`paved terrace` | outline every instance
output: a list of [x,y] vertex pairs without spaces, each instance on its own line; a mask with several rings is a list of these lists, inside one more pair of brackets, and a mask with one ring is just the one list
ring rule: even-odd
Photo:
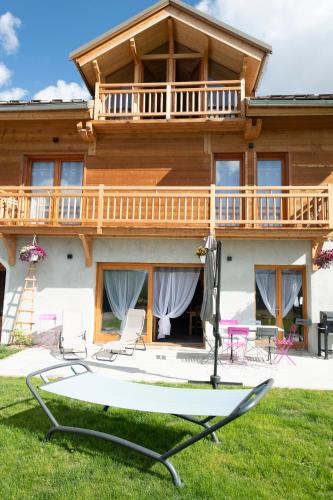
[[[200,363],[206,352],[198,349],[166,347],[156,348],[150,348],[146,351],[136,351],[132,357],[120,356],[113,362],[101,361],[96,361],[93,356],[97,346],[90,346],[88,357],[86,361],[96,373],[102,374],[111,378],[136,381],[179,383],[208,381],[213,369],[213,364],[212,360],[205,364]],[[239,361],[232,364],[227,360],[222,360],[222,364],[219,364],[218,370],[223,382],[241,383],[247,386],[253,386],[270,377],[274,378],[276,387],[333,390],[333,358],[326,360],[304,353],[294,353],[290,355],[297,366],[292,365],[285,357],[280,363],[271,365],[266,362],[255,360],[249,361],[245,364]],[[24,350],[0,361],[0,376],[24,376],[32,371],[63,362],[63,359],[59,352],[40,347],[33,347]]]

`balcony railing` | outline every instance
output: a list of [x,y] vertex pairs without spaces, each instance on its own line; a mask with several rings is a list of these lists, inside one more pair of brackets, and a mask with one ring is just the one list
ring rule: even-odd
[[187,119],[209,118],[214,119],[244,117],[245,113],[244,106],[245,88],[243,79],[232,81],[214,81],[192,82],[162,83],[112,84],[96,83],[95,92],[95,99],[94,120],[111,120],[174,119],[178,118]]
[[38,225],[45,228],[64,227],[78,233],[84,227],[101,232],[108,228],[201,228],[207,231],[220,228],[231,228],[236,231],[240,228],[274,229],[280,227],[302,229],[333,228],[333,193],[332,186],[313,187],[309,186],[257,187],[219,187],[215,185],[204,187],[112,187],[101,185],[88,187],[4,187],[0,188],[0,224],[3,228],[23,226],[34,228]]

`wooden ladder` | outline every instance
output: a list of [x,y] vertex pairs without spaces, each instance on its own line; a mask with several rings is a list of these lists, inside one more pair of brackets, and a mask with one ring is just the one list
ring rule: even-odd
[[27,274],[24,281],[24,285],[19,301],[18,307],[16,313],[13,329],[14,332],[22,330],[25,333],[31,334],[35,323],[34,319],[35,307],[36,285],[36,262],[34,262],[29,264]]

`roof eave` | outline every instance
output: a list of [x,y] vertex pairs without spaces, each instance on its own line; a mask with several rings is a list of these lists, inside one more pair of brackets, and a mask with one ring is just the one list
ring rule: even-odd
[[264,42],[246,34],[246,33],[236,29],[229,25],[218,21],[195,8],[184,3],[179,0],[162,0],[129,19],[84,45],[73,51],[69,54],[69,58],[74,61],[83,54],[94,48],[109,38],[112,37],[129,28],[140,20],[145,18],[162,9],[169,5],[173,5],[186,11],[197,17],[205,20],[216,27],[225,31],[236,37],[241,39],[262,50],[267,54],[272,54],[272,47]]

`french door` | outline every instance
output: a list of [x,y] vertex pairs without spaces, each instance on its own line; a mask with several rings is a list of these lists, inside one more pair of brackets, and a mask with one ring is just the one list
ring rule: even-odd
[[[243,183],[243,171],[241,158],[234,156],[236,157],[217,157],[215,163],[215,180],[217,197],[216,198],[216,218],[217,224],[222,225],[230,221],[236,223],[230,225],[237,225],[237,221],[244,218],[243,202],[241,197],[239,195],[239,189]],[[218,195],[229,195],[222,197]]]
[[[265,188],[258,192],[278,195],[282,191],[275,188],[285,185],[287,181],[286,167],[284,159],[271,156],[259,157],[257,161],[257,186]],[[257,200],[257,220],[261,219],[271,221],[278,221],[283,220],[285,212],[285,205],[280,197],[262,197]]]
[[80,197],[81,189],[75,189],[69,190],[60,188],[73,187],[82,187],[83,181],[83,162],[70,160],[49,160],[41,161],[37,160],[31,162],[30,183],[33,188],[32,193],[39,195],[31,198],[30,214],[30,218],[44,221],[48,221],[54,214],[56,204],[51,205],[51,198],[47,190],[37,189],[41,187],[49,187],[55,189],[50,189],[51,192],[57,191],[65,196],[59,197],[58,208],[58,217],[61,221],[66,220],[80,219],[81,207],[81,201]]
[[[261,325],[275,325],[281,328],[285,331],[285,336],[288,336],[291,326],[298,319],[307,319],[306,288],[306,271],[304,266],[256,266],[255,271],[256,311],[256,319],[261,321]],[[302,348],[307,347],[307,328],[298,324],[295,338],[296,346]]]

